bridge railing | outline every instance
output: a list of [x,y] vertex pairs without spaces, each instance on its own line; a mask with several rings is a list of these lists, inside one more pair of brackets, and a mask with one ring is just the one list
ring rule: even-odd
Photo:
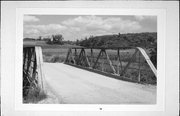
[[43,60],[41,47],[35,46],[24,46],[23,49],[23,97],[27,96],[29,92],[29,90],[33,90],[32,89],[36,91],[39,91],[40,93],[45,91],[44,88],[44,75],[42,67],[43,67]]
[[115,76],[115,78],[117,78],[135,82],[144,83],[156,84],[156,78],[157,74],[155,66],[153,64],[150,59],[145,50],[139,47],[134,48],[128,47],[126,48],[70,48],[67,54],[67,56],[65,62],[66,64],[70,64],[71,65],[76,66],[90,70],[98,71],[105,74],[109,74]]

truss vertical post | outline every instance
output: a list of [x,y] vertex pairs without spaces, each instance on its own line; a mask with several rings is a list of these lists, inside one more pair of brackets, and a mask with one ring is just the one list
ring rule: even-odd
[[70,47],[68,50],[68,52],[66,56],[65,63],[68,63],[69,56],[71,49]]
[[141,66],[141,61],[139,60],[141,60],[140,56],[140,52],[138,52],[138,58],[139,56],[138,61],[139,61],[138,64],[139,64],[138,71],[138,82],[140,82],[141,78],[141,68],[140,70]]
[[86,62],[89,68],[91,65],[88,58],[84,49],[83,48],[84,54],[84,55]]
[[36,54],[34,49],[34,60],[33,73],[33,77],[35,78],[37,66]]
[[77,49],[75,47],[75,56],[77,56]]
[[[103,73],[104,71],[104,59],[103,59],[101,65],[101,69]],[[105,55],[103,51],[102,54],[103,57]]]
[[93,66],[94,60],[93,49],[91,47],[91,68]]
[[23,70],[25,67],[26,59],[27,49],[25,47],[23,50]]
[[118,61],[117,66],[117,74],[120,75],[120,68],[119,55],[119,48],[117,51],[117,63]]
[[80,60],[82,60],[83,50],[81,48],[81,50],[78,57],[78,63],[76,64],[80,65],[82,61]]
[[30,51],[31,56],[30,59],[29,63],[30,61],[29,74],[33,81],[33,69],[34,61],[33,63],[34,51],[35,53],[34,48],[30,48],[32,49],[30,50],[31,52]]
[[26,72],[29,73],[29,71],[31,63],[31,55],[32,57],[31,49],[33,48],[29,48],[29,50],[27,52],[28,56],[27,57],[27,67]]
[[118,59],[117,62],[118,60],[117,68],[118,66],[117,70],[117,74],[120,75],[120,68],[118,67],[121,67],[121,72],[123,70],[122,67],[122,61],[121,60],[119,48],[118,47],[117,54]]
[[75,63],[76,65],[76,62],[73,55],[72,50],[71,48],[69,55],[69,56],[72,60],[74,65]]
[[77,63],[76,59],[77,61],[77,49],[75,47],[75,54],[74,52],[75,56],[75,60]]

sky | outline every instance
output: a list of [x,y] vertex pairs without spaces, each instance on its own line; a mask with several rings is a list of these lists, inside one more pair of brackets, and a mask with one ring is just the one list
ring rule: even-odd
[[74,41],[78,39],[84,39],[85,37],[94,36],[107,35],[111,34],[126,33],[130,33],[151,32],[157,32],[157,17],[155,16],[142,16],[138,15],[134,16],[126,15],[24,15],[24,19],[23,26],[24,30],[23,35],[25,39],[25,37],[34,38],[38,38],[39,36],[46,37],[56,34],[62,34],[64,38],[64,40],[69,40]]

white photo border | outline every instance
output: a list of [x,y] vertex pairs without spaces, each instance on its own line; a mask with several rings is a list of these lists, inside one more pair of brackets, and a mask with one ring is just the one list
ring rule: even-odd
[[[31,111],[44,111],[42,110],[49,111],[100,111],[100,108],[102,108],[101,112],[102,111],[164,111],[165,103],[165,51],[166,29],[166,11],[163,9],[134,9],[102,8],[17,8],[16,11],[16,45],[15,66],[15,96],[14,100],[15,104],[15,110],[18,111],[22,111],[26,110]],[[157,58],[157,103],[154,105],[134,105],[126,105],[120,104],[116,105],[106,104],[23,104],[22,101],[22,78],[18,78],[23,76],[22,75],[22,61],[23,39],[23,16],[28,14],[29,15],[145,15],[149,16],[150,15],[157,16],[157,42],[158,40],[157,47],[158,51]]]

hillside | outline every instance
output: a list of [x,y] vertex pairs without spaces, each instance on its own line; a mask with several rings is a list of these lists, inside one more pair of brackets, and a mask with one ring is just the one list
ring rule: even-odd
[[157,44],[157,34],[156,32],[152,32],[152,33],[147,32],[145,33],[135,33],[119,34],[121,33],[114,35],[110,35],[96,36],[92,36],[79,41],[77,40],[76,44],[81,46],[88,47],[135,47],[150,48],[156,48]]

